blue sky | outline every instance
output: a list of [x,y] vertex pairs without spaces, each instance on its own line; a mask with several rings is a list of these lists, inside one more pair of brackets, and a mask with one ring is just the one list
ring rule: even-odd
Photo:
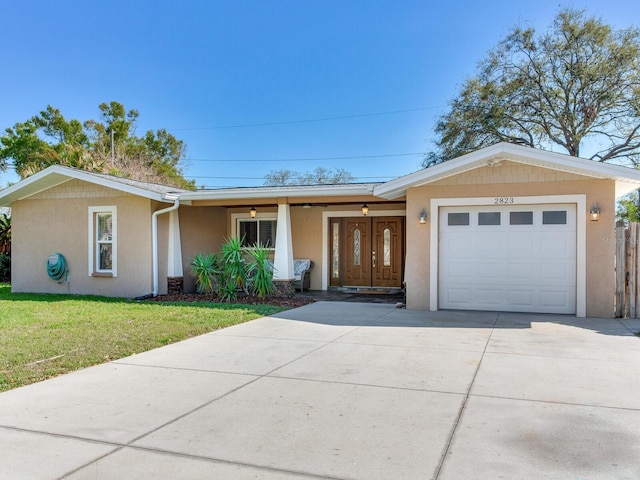
[[[361,181],[384,180],[419,170],[423,153],[432,149],[433,125],[466,78],[473,75],[478,61],[516,24],[545,30],[561,6],[583,8],[617,28],[640,26],[640,4],[635,0],[585,1],[568,4],[557,0],[477,2],[304,0],[112,1],[107,2],[0,0],[0,66],[0,130],[30,118],[49,105],[59,108],[65,117],[85,120],[99,117],[98,104],[114,100],[139,111],[138,132],[165,127],[188,145],[184,175],[207,187],[261,185],[265,174],[274,169],[311,170],[319,166],[347,169]],[[0,174],[0,187],[18,179],[10,171]]]

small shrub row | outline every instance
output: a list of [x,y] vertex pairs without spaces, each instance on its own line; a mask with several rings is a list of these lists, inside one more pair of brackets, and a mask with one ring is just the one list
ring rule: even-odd
[[[235,301],[239,291],[252,294],[262,299],[273,293],[273,272],[269,260],[270,251],[267,247],[260,244],[256,244],[246,249],[242,248],[243,239],[229,238],[223,243],[221,251],[216,253],[198,253],[192,258],[191,263],[192,270],[196,278],[197,292],[206,294],[217,293],[221,300],[228,302]],[[249,262],[245,258],[245,254],[249,257]]]

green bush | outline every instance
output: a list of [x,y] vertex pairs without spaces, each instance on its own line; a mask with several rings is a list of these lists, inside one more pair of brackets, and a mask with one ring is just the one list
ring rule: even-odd
[[[191,263],[192,270],[196,278],[197,292],[202,293],[217,293],[222,301],[230,302],[236,300],[239,291],[250,292],[262,299],[273,293],[273,272],[269,259],[271,252],[267,247],[257,243],[244,251],[241,246],[244,239],[230,238],[223,243],[221,253],[198,253],[192,258]],[[244,258],[247,254],[250,259],[248,264]]]
[[212,253],[198,253],[192,258],[191,262],[192,270],[196,278],[196,287],[198,292],[210,294],[215,292],[220,272],[220,264],[218,256]]
[[251,292],[255,295],[262,299],[273,293],[274,289],[273,284],[273,273],[272,268],[269,262],[270,251],[267,247],[260,244],[255,244],[247,251],[252,259],[248,266],[248,275],[251,279]]
[[0,282],[9,282],[11,278],[11,258],[10,254],[6,253],[0,253]]
[[222,246],[221,262],[223,281],[220,283],[226,284],[227,288],[241,289],[248,294],[247,285],[247,268],[246,263],[243,257],[242,244],[243,240],[236,237],[226,239]]

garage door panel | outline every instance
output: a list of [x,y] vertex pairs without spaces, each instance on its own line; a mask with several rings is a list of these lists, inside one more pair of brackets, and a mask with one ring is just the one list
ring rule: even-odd
[[505,250],[506,246],[506,239],[496,236],[495,231],[491,232],[485,232],[479,232],[473,241],[474,249],[474,254],[483,257],[500,257]]
[[[525,233],[511,233],[508,238],[505,249],[501,255],[508,255],[509,258],[515,258],[530,257],[533,252],[538,252],[540,247],[537,238],[532,238],[531,232]],[[501,232],[500,235],[505,235],[505,232]]]
[[570,296],[567,292],[563,292],[555,290],[549,290],[545,291],[540,291],[540,304],[542,308],[553,309],[557,308],[564,309],[569,307],[573,303],[575,303],[575,296]]
[[476,290],[476,294],[474,298],[474,303],[482,306],[492,310],[494,309],[498,310],[501,308],[504,301],[504,293],[502,288],[480,288]]
[[547,263],[545,262],[540,264],[540,280],[546,283],[552,283],[561,282],[564,284],[571,282],[573,276],[575,276],[575,263],[570,264],[558,263]]
[[465,252],[472,253],[474,247],[473,240],[469,238],[465,238],[464,236],[455,236],[451,239],[451,243],[447,247],[453,252]]
[[558,233],[554,232],[545,234],[545,237],[540,240],[540,247],[545,257],[550,258],[565,258],[563,259],[575,258],[575,239],[572,243],[571,239],[567,238],[566,233]]
[[[439,308],[447,308],[554,313],[575,313],[576,287],[576,238],[575,205],[539,205],[511,206],[489,207],[444,207],[439,212]],[[448,213],[468,213],[469,225],[448,226]],[[511,225],[512,217],[516,221],[526,221],[532,224]],[[510,212],[532,212],[531,214],[510,216]],[[500,215],[479,216],[479,213],[499,212]]]
[[469,267],[469,262],[457,262],[451,261],[445,266],[446,270],[446,276],[451,280],[465,281],[468,277],[469,273],[468,271]]
[[[504,278],[504,269],[502,263],[497,260],[480,262],[475,265],[471,274],[480,281],[484,281],[493,282]],[[469,266],[468,264],[465,272],[465,276],[469,276]]]
[[470,288],[450,287],[446,289],[446,296],[447,302],[455,305],[459,306],[455,308],[469,308],[472,304],[472,291]]
[[509,262],[507,266],[507,277],[506,279],[509,283],[518,282],[518,283],[524,280],[529,280],[533,281],[537,276],[537,266],[530,262],[523,263],[513,262]]
[[534,298],[535,297],[534,292],[528,289],[515,289],[511,288],[506,290],[506,299],[507,307],[516,308],[534,308],[535,305]]

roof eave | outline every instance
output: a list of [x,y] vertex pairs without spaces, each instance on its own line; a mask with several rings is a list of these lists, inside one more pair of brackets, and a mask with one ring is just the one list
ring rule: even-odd
[[61,166],[55,165],[36,173],[4,190],[0,191],[0,206],[8,206],[13,202],[27,198],[71,180],[76,179],[100,185],[104,187],[147,198],[153,200],[166,202],[165,195],[107,179],[90,173]]
[[406,195],[407,189],[422,186],[454,175],[485,166],[494,161],[510,161],[528,164],[600,179],[607,179],[616,181],[616,185],[621,184],[620,191],[629,192],[629,184],[636,184],[640,187],[640,171],[621,166],[601,163],[568,155],[505,143],[500,143],[468,154],[427,169],[421,170],[380,185],[374,190],[374,194],[384,198],[391,199]]
[[225,200],[292,197],[310,197],[353,196],[372,195],[375,184],[370,184],[350,185],[346,184],[344,185],[308,186],[257,187],[239,188],[185,192],[179,194],[181,200]]

